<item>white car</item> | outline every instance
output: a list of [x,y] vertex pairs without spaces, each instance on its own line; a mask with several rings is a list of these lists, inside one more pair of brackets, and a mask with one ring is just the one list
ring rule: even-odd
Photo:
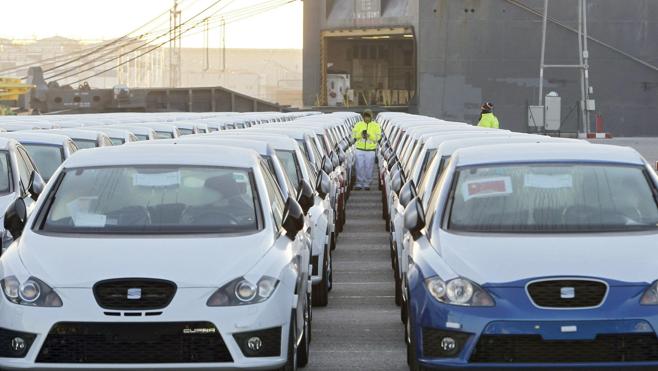
[[44,132],[65,135],[72,139],[80,150],[108,146],[112,146],[113,144],[109,136],[99,131],[87,130],[83,130],[79,128],[74,129],[70,128],[65,128],[63,129],[57,129],[45,131]]
[[1,136],[14,139],[21,143],[25,148],[36,165],[39,173],[43,178],[47,182],[61,164],[78,150],[76,144],[68,137],[64,135],[50,133],[42,131],[18,131],[10,133],[2,133]]
[[39,198],[35,212],[26,219],[24,205],[19,199],[9,207],[4,222],[18,238],[0,258],[0,281],[3,293],[0,302],[0,334],[9,341],[0,351],[0,369],[32,368],[69,370],[74,369],[273,369],[292,370],[307,363],[310,335],[309,324],[308,249],[299,232],[305,223],[300,205],[293,199],[284,200],[269,169],[254,151],[233,147],[224,147],[222,156],[208,156],[218,146],[161,144],[120,146],[80,152],[65,162]]
[[[314,306],[326,306],[328,302],[328,292],[332,289],[333,279],[332,248],[335,244],[334,223],[334,216],[330,199],[327,194],[330,189],[330,179],[326,173],[312,174],[313,170],[301,151],[297,142],[287,136],[267,132],[263,133],[256,129],[252,130],[228,131],[219,136],[223,138],[237,138],[257,140],[269,143],[274,149],[282,167],[293,185],[297,185],[298,200],[305,210],[312,246],[311,264],[312,268],[312,281],[313,285],[312,296]],[[305,202],[301,199],[305,197],[309,198]],[[310,185],[315,184],[315,189]]]

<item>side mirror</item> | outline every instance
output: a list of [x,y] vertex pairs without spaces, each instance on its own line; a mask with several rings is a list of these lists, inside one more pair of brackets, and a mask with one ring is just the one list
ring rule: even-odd
[[344,163],[346,159],[346,155],[344,150],[341,148],[339,148],[338,153],[338,159],[340,163]]
[[294,240],[297,234],[303,229],[304,225],[304,213],[302,208],[298,202],[291,197],[289,197],[286,203],[283,219],[283,227],[286,231],[288,237],[292,240]]
[[4,228],[9,231],[14,239],[16,239],[20,237],[25,226],[27,218],[27,211],[25,203],[22,198],[16,198],[8,207],[5,213],[4,218]]
[[341,162],[338,155],[337,155],[336,151],[333,151],[331,155],[331,159],[334,169],[339,166]]
[[400,192],[402,185],[402,176],[401,171],[402,170],[398,169],[392,173],[391,178],[390,191],[391,191],[397,194]]
[[318,174],[317,179],[316,186],[315,188],[319,195],[319,197],[324,199],[326,196],[331,190],[331,179],[327,173],[321,170]]
[[414,198],[407,206],[404,211],[404,225],[407,230],[409,230],[413,238],[416,239],[420,236],[420,232],[425,225],[425,216],[422,204],[418,198]]
[[45,187],[45,183],[42,177],[35,171],[33,171],[30,177],[30,183],[28,189],[29,193],[31,194],[31,198],[35,201],[37,200],[39,196],[43,191]]
[[406,208],[413,198],[417,197],[417,193],[415,184],[413,180],[408,180],[402,187],[399,193],[399,201],[402,206]]
[[315,193],[313,189],[309,183],[305,180],[301,180],[300,185],[298,191],[298,202],[302,208],[304,214],[307,214],[310,209],[314,204],[314,197]]
[[392,171],[393,167],[399,162],[396,156],[392,156],[388,161],[387,163],[388,165],[388,170],[391,171]]
[[322,161],[322,169],[325,173],[329,174],[333,172],[334,168],[333,162],[332,161],[329,157],[325,156]]

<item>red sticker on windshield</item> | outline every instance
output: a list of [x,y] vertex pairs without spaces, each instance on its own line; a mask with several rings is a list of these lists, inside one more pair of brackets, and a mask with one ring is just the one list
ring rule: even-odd
[[511,194],[512,192],[512,188],[511,179],[508,177],[497,177],[493,178],[479,179],[470,181],[466,181],[463,185],[462,193],[463,193],[465,201],[472,198],[482,197]]

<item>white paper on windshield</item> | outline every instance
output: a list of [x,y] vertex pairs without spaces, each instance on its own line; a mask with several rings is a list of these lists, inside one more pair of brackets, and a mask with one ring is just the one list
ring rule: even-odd
[[573,177],[569,174],[557,174],[553,175],[545,174],[525,174],[524,179],[524,187],[531,188],[552,189],[569,188],[573,188]]
[[233,179],[238,183],[247,183],[248,180],[246,175],[243,173],[233,173]]
[[462,185],[462,194],[465,202],[473,198],[479,198],[499,196],[510,195],[513,191],[511,177],[490,177],[488,178],[484,178],[466,181]]
[[78,213],[72,215],[73,222],[76,227],[105,227],[106,223],[106,216],[101,214],[83,213]]
[[137,173],[133,175],[133,186],[152,187],[167,187],[178,186],[181,182],[181,175],[179,171],[174,172],[158,173]]

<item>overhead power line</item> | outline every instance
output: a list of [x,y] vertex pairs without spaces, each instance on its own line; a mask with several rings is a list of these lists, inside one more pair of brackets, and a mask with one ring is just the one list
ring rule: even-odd
[[[240,9],[226,14],[222,17],[226,25],[227,24],[265,12],[293,2],[297,0],[272,0],[272,1],[254,6]],[[103,74],[142,57],[154,51],[170,42],[174,38],[169,38],[139,54],[124,61],[116,65],[70,83],[74,85],[99,75]],[[134,51],[146,48],[146,46],[142,46],[130,52],[124,53],[119,56],[99,64],[60,78],[54,81],[61,81],[75,76],[79,76],[80,73],[89,71],[129,54]],[[198,21],[191,26],[180,32],[180,35],[190,36],[194,34],[188,34],[188,32],[205,23],[205,19],[215,17],[221,9],[208,16]],[[193,17],[184,22],[181,26],[193,19]],[[201,12],[196,15],[200,15]]]

